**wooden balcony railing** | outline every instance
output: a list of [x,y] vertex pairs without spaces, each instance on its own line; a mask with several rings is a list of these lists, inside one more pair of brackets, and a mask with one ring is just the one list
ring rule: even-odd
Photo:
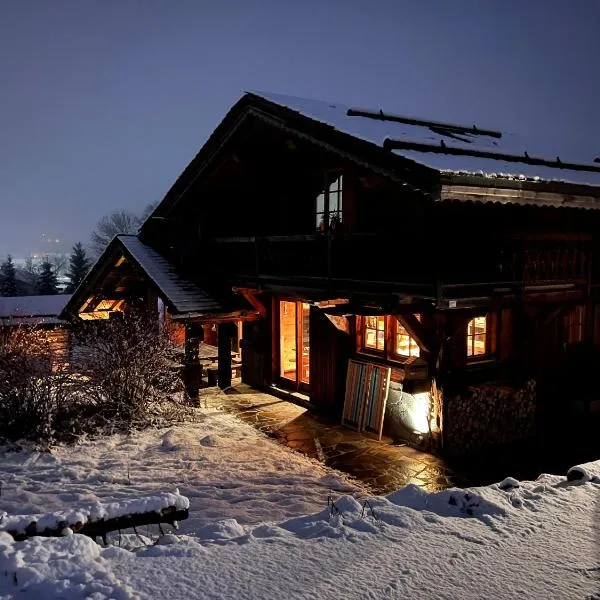
[[203,244],[202,259],[214,271],[230,277],[288,279],[292,281],[301,279],[391,283],[418,287],[429,286],[434,290],[438,282],[469,285],[478,284],[530,285],[563,282],[588,284],[591,271],[591,245],[589,241],[548,241],[517,239],[490,239],[472,247],[447,243],[435,249],[410,234],[403,233],[396,236],[382,236],[375,234],[285,236],[222,238]]

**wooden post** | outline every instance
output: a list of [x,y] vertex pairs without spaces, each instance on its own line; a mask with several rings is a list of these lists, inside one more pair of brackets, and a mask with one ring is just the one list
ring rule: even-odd
[[218,388],[225,389],[231,386],[232,365],[231,360],[231,340],[234,335],[237,335],[237,329],[234,323],[221,323],[217,325],[218,343]]
[[194,324],[186,324],[185,329],[184,356],[184,381],[188,395],[192,398],[197,398],[201,384],[201,376],[202,378],[201,366],[199,362],[199,344],[203,339],[204,332],[202,326]]
[[146,310],[149,318],[158,324],[159,317],[158,304],[158,295],[152,287],[148,286],[146,290]]

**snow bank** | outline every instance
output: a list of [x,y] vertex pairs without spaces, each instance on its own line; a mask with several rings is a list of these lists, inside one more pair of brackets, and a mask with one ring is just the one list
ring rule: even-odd
[[567,473],[567,479],[570,481],[581,481],[585,482],[592,481],[598,483],[600,482],[600,461],[596,462],[585,463],[571,467]]
[[[235,597],[252,599],[296,598],[313,600],[375,598],[486,598],[498,597],[541,598],[596,598],[600,584],[597,542],[600,538],[596,502],[600,486],[595,480],[571,482],[565,477],[544,475],[533,482],[523,482],[510,478],[488,487],[427,493],[411,485],[390,495],[359,500],[349,495],[338,497],[332,504],[313,514],[257,525],[241,525],[232,519],[204,527],[197,537],[182,537],[180,542],[124,555],[114,565],[115,571],[145,598],[167,598],[175,585],[181,597],[221,599]],[[599,472],[600,462],[584,465],[588,473]],[[167,579],[160,574],[170,566],[173,570]]]
[[494,488],[473,490],[451,489],[430,493],[428,493],[416,485],[412,484],[387,496],[388,501],[396,505],[410,508],[421,511],[428,511],[443,516],[480,516],[484,515],[495,516],[506,516],[507,512],[503,496],[494,497]]
[[34,523],[37,533],[56,529],[60,527],[67,528],[89,522],[93,522],[117,518],[129,515],[153,512],[159,513],[165,508],[174,507],[178,510],[184,510],[189,508],[189,499],[177,493],[164,493],[136,499],[130,499],[105,504],[96,502],[86,507],[46,514],[22,515],[5,515],[0,521],[0,532],[8,532],[12,534],[25,534],[27,529]]
[[48,600],[55,598],[63,600],[91,598],[95,600],[111,599],[124,600],[136,597],[131,587],[120,582],[113,573],[110,562],[101,557],[99,546],[89,538],[79,535],[73,535],[61,538],[47,538],[37,537],[21,542],[14,542],[11,536],[4,532],[0,532],[0,598],[41,599]]
[[[543,475],[534,482],[521,482],[511,478],[487,487],[427,493],[412,485],[386,496],[360,499],[344,494],[317,512],[273,522],[242,524],[232,517],[199,525],[188,535],[163,537],[156,543],[131,551],[116,547],[100,549],[93,541],[76,534],[61,538],[38,538],[16,543],[6,533],[0,532],[0,596],[10,598],[129,598],[137,594],[140,598],[172,600],[173,596],[184,598],[224,598],[272,599],[284,597],[314,600],[405,597],[444,598],[518,597],[523,598],[593,598],[600,586],[597,541],[600,537],[596,503],[600,484],[593,474],[588,480],[569,481],[567,477]],[[589,475],[600,471],[599,462],[580,465]]]

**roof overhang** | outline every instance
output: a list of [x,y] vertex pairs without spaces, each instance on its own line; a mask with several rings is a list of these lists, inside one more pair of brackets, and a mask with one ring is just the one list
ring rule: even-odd
[[[516,181],[508,180],[498,181],[483,177],[460,177],[446,178],[446,182],[441,185],[440,201],[454,201],[507,204],[514,204],[545,207],[579,208],[591,210],[600,210],[600,190],[583,186],[573,187],[563,183]],[[596,192],[595,196],[590,192]]]
[[140,242],[136,236],[118,236],[113,239],[72,296],[60,316],[64,317],[97,318],[108,318],[110,312],[116,310],[122,311],[122,301],[134,297],[134,284],[143,283],[145,289],[151,289],[167,306],[171,315],[180,319],[198,320],[204,316],[213,320],[225,319],[244,311],[251,312],[251,308],[243,298],[235,296],[230,292],[224,300],[218,299],[195,283],[178,274],[174,266],[150,247]]

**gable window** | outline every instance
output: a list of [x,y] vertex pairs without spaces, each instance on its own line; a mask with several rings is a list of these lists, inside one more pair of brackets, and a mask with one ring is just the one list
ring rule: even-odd
[[394,349],[396,354],[400,356],[411,357],[420,357],[420,348],[414,339],[409,334],[405,327],[402,325],[395,319],[395,347]]
[[484,356],[489,353],[489,325],[487,315],[476,317],[470,321],[467,326],[467,356],[470,357]]
[[383,352],[385,348],[385,330],[386,318],[383,316],[366,316],[363,320],[364,327],[363,336],[363,345],[365,349],[374,350]]
[[327,173],[325,177],[325,185],[323,191],[317,196],[316,203],[316,227],[317,231],[326,231],[330,229],[334,229],[342,222],[343,214],[342,207],[343,185],[343,175],[338,173]]

